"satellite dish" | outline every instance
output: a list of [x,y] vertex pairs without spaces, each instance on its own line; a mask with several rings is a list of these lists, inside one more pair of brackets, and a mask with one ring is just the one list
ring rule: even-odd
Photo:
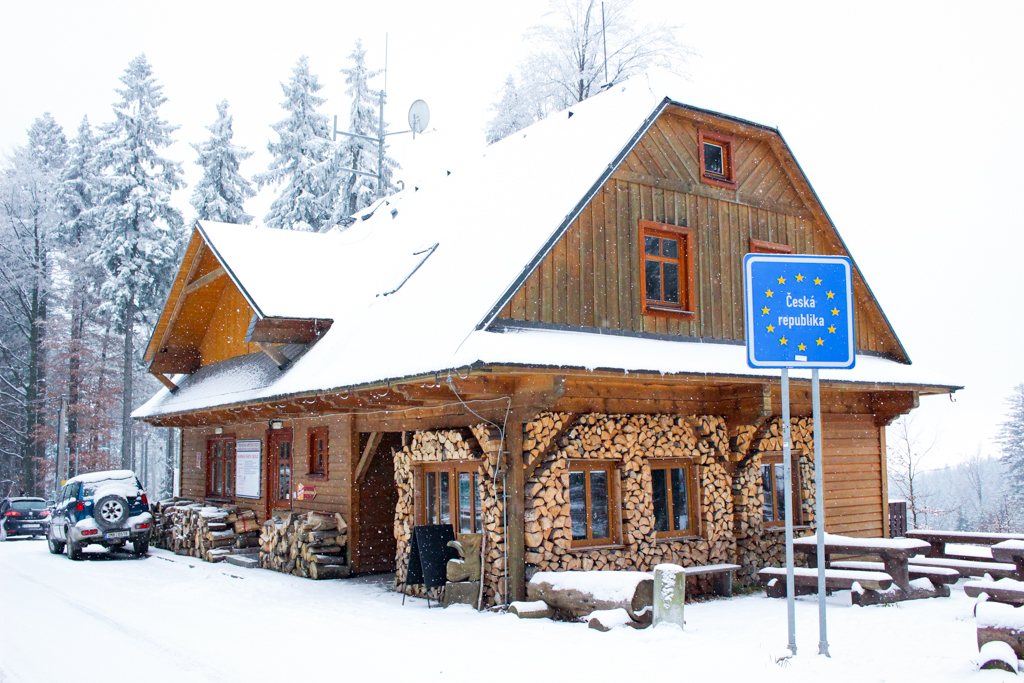
[[426,128],[429,122],[429,108],[426,102],[422,99],[418,99],[411,104],[408,114],[408,122],[413,133],[422,133]]

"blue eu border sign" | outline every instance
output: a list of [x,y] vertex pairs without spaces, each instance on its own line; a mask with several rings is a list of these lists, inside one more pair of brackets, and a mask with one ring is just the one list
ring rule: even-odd
[[770,368],[853,368],[855,363],[851,261],[847,257],[747,254],[744,259],[745,311],[748,363],[751,367]]

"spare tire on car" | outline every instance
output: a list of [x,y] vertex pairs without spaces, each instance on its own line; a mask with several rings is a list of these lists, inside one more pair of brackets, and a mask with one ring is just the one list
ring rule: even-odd
[[116,494],[109,494],[104,496],[94,503],[93,516],[100,528],[105,530],[120,527],[127,518],[129,514],[129,506],[126,498]]

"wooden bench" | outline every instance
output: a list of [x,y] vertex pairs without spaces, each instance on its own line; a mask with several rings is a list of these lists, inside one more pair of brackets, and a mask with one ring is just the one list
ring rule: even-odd
[[[957,570],[943,567],[925,566],[913,564],[908,564],[908,572],[910,580],[925,578],[929,579],[934,585],[955,584],[961,577]],[[885,572],[884,563],[867,561],[835,561],[830,563],[830,567],[838,569],[844,569]]]
[[959,572],[962,577],[984,577],[987,573],[996,578],[1017,578],[1017,567],[1013,564],[1006,563],[965,560],[953,558],[916,557],[911,559],[916,566],[943,567],[953,569]]
[[[825,584],[827,590],[850,590],[857,584],[867,591],[886,591],[893,585],[893,578],[883,572],[831,569],[825,569]],[[768,597],[779,598],[786,597],[786,568],[770,568],[759,570],[759,577],[765,585]],[[816,593],[818,589],[818,570],[813,568],[794,568],[794,587],[796,595],[808,595]]]
[[1024,534],[1012,534],[977,532],[963,532],[932,530],[913,530],[906,533],[907,538],[922,540],[931,545],[931,550],[928,554],[929,557],[939,557],[944,556],[946,544],[958,544],[984,546],[992,546],[1008,540],[1024,541]]
[[990,581],[986,580],[965,582],[964,591],[967,596],[977,598],[983,593],[987,595],[990,601],[1015,605],[1024,605],[1024,582],[1005,578],[997,581]]
[[686,576],[697,576],[710,574],[714,576],[714,591],[716,595],[727,597],[732,597],[732,575],[734,571],[741,568],[741,565],[731,564],[718,564],[689,567],[684,567],[684,572]]

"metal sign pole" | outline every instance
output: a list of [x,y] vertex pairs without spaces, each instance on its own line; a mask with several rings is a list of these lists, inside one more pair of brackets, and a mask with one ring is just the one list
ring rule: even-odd
[[826,594],[824,541],[825,527],[821,423],[819,368],[812,368],[812,408],[815,474],[815,493],[816,507],[815,518],[817,529],[818,589],[819,625],[819,655],[830,656],[828,648],[826,616]]
[[783,444],[785,519],[786,576],[789,650],[795,656],[797,652],[795,637],[795,595],[793,529],[793,518],[792,503],[793,499],[792,480],[790,417],[789,382],[789,375],[788,368],[783,367],[781,371],[781,383],[783,422],[782,436]]

